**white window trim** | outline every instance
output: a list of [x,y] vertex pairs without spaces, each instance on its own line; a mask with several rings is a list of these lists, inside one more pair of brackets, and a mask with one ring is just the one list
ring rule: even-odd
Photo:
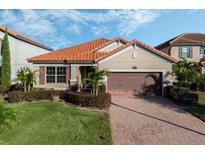
[[[205,57],[205,47],[201,47],[200,50],[200,57],[203,58]],[[204,49],[204,53],[201,53],[201,50]]]
[[[191,49],[190,48],[192,47],[188,46],[182,46],[182,50],[181,48],[182,52],[181,50],[182,58],[191,59],[189,56],[190,56]],[[187,57],[183,57],[183,48],[188,48],[188,56]]]
[[[58,66],[54,65],[56,66],[45,66],[45,84],[66,84],[66,82],[64,83],[58,83],[57,80],[57,75],[58,77],[57,72],[57,67],[67,67],[65,65],[63,66]],[[55,67],[55,82],[53,83],[48,83],[47,80],[47,67]],[[41,64],[41,66],[42,66],[42,65]]]

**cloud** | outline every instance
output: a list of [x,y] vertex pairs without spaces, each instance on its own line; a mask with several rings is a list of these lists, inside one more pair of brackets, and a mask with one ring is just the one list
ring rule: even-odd
[[42,18],[38,12],[33,10],[21,10],[16,14],[11,10],[5,10],[1,13],[2,15],[1,20],[3,23],[4,24],[10,26],[16,30],[27,35],[36,37],[47,34],[55,33],[55,29],[56,30],[52,22],[51,23],[48,19]]
[[[102,12],[91,12],[76,10],[51,10],[43,12],[42,13],[45,18],[46,17],[52,16],[53,19],[58,20],[63,18],[65,20],[71,21],[80,24],[84,24],[85,26],[91,24],[95,24],[99,27],[103,24],[107,24],[115,22],[116,24],[116,30],[120,35],[124,35],[124,34],[128,35],[135,32],[141,27],[144,25],[152,22],[161,15],[161,14],[166,11],[146,10],[110,10]],[[97,32],[93,30],[94,34]]]
[[48,45],[52,45],[52,48],[56,50],[60,48],[64,48],[70,46],[73,42],[69,40],[69,39],[64,36],[56,34],[48,34],[50,35],[42,36],[40,39],[41,42],[46,44]]
[[92,28],[91,26],[92,32],[96,35],[103,35],[111,32],[108,27],[104,26],[98,26],[100,27],[93,26]]
[[48,45],[54,48],[63,47],[68,44],[72,43],[72,41],[66,38],[67,34],[74,34],[77,36],[87,32],[98,36],[102,36],[106,34],[117,35],[124,35],[128,36],[133,33],[137,32],[141,27],[154,21],[160,16],[164,13],[164,11],[154,10],[100,10],[96,11],[90,10],[91,11],[83,10],[0,10],[0,18],[1,24],[4,24],[14,29],[19,32],[29,36],[30,37],[44,42]]
[[81,33],[80,27],[76,24],[72,24],[74,25],[66,26],[64,31],[69,33],[73,33],[78,35],[82,34]]
[[[75,22],[76,23],[80,23],[85,25],[85,26],[90,24],[90,23],[98,25],[93,27],[101,27],[102,30],[102,28],[101,24],[107,24],[115,22],[117,23],[115,31],[116,31],[121,35],[128,35],[135,32],[141,27],[146,24],[153,22],[156,19],[161,15],[163,11],[149,10],[110,10],[102,12],[91,12],[76,10],[51,10],[41,13],[45,16],[52,16],[53,19],[62,19]],[[93,30],[94,34],[98,33],[99,32]]]

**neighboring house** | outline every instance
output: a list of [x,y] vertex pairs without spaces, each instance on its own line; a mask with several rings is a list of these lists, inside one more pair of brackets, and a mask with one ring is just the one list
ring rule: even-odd
[[[205,57],[205,34],[195,33],[184,33],[161,44],[155,47],[156,49],[160,50],[174,58],[179,60],[183,58],[189,59],[198,62],[203,62]],[[202,71],[205,72],[205,70],[203,67]]]
[[[15,79],[17,70],[18,70],[22,67],[23,67],[27,66],[32,67],[32,64],[28,63],[26,59],[33,56],[45,53],[49,53],[47,52],[52,50],[52,49],[33,40],[11,29],[7,28],[8,34],[9,43],[10,49],[11,67],[11,78],[12,80]],[[1,71],[2,61],[2,43],[5,33],[6,26],[0,25],[0,69]]]
[[169,81],[166,74],[172,70],[172,64],[178,61],[177,59],[166,54],[161,51],[151,47],[138,40],[134,40],[130,42],[120,37],[117,37],[111,40],[103,38],[98,39],[77,45],[67,48],[61,49],[56,51],[32,57],[28,59],[28,62],[33,63],[35,69],[39,70],[39,77],[38,86],[42,87],[59,88],[68,88],[68,84],[74,84],[87,76],[91,66],[97,66],[101,69],[106,69],[112,72],[112,76],[104,79],[108,92],[115,93],[132,93],[136,94],[147,93],[153,95],[162,95],[163,91],[163,88]]

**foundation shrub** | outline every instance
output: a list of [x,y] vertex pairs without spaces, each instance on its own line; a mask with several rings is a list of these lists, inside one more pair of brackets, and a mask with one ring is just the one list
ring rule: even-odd
[[13,92],[8,92],[7,96],[8,94],[7,100],[9,103],[24,102],[29,102],[43,100],[53,100],[54,96],[60,96],[58,97],[66,102],[81,106],[88,107],[93,107],[101,109],[106,109],[110,107],[111,103],[111,94],[107,93],[96,95],[91,95],[87,93],[81,92],[63,91],[39,91],[35,92],[31,91],[29,92],[15,91],[11,91]]

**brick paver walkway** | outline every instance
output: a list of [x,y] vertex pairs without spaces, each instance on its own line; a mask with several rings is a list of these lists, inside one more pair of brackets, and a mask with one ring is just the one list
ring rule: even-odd
[[177,106],[173,104],[166,99],[161,97],[145,98],[140,98],[132,96],[113,96],[112,101],[113,103],[109,111],[111,116],[112,133],[115,144],[205,144],[205,123],[188,113],[184,111]]

